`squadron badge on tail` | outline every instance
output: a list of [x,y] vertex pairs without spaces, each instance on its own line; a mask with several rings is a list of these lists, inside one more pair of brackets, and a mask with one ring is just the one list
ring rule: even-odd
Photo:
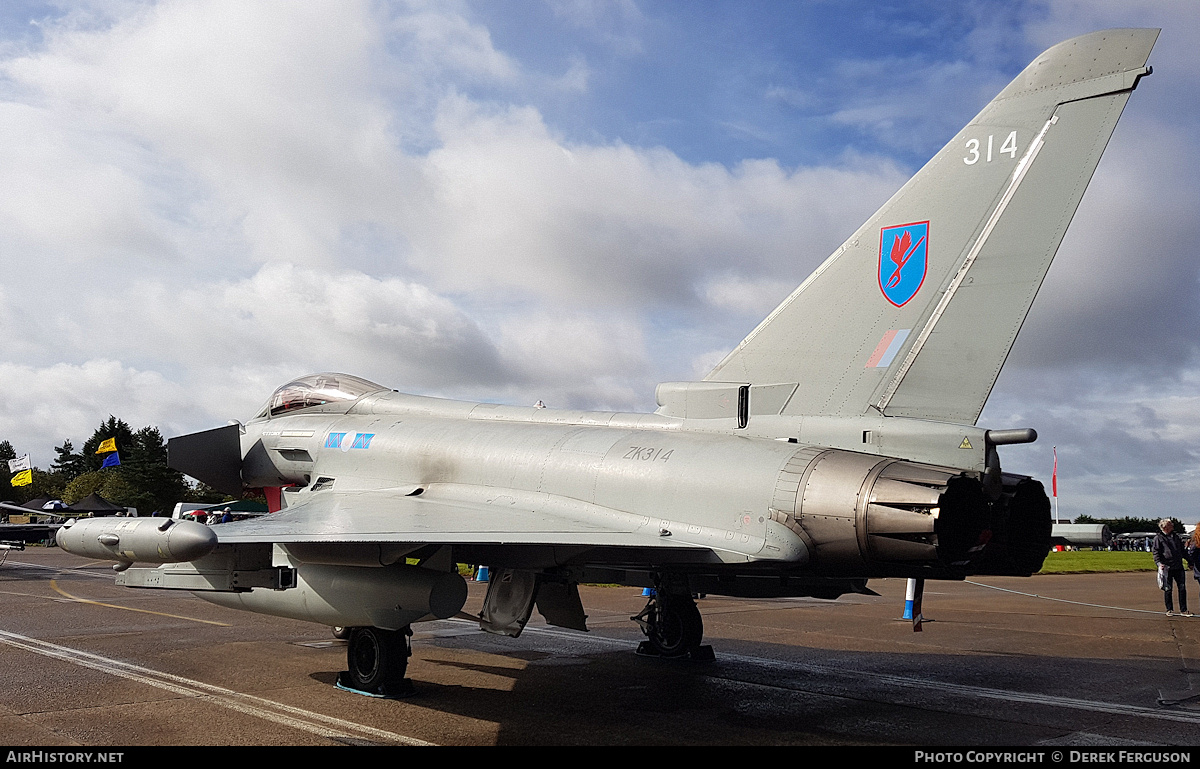
[[[928,237],[929,221],[882,228],[880,240],[879,267],[879,284],[884,297],[897,308],[903,306],[917,294],[923,284],[927,271]],[[884,255],[886,249],[890,257],[885,260]]]

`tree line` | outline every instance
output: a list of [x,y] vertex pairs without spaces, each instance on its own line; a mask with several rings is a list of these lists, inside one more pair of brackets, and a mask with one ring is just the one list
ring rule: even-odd
[[[1156,532],[1159,530],[1158,524],[1160,519],[1139,517],[1105,518],[1100,518],[1087,515],[1080,515],[1073,520],[1077,524],[1107,524],[1112,534]],[[1174,525],[1174,529],[1180,536],[1184,536],[1184,525],[1179,519],[1173,516],[1163,516],[1171,519]]]
[[[30,500],[46,497],[72,504],[94,493],[117,505],[137,508],[141,516],[155,511],[169,513],[177,502],[221,502],[233,499],[204,485],[190,483],[182,473],[168,467],[166,443],[157,427],[147,426],[135,431],[125,422],[110,415],[77,450],[69,439],[55,449],[56,457],[48,470],[33,467],[31,485],[11,486],[11,473],[0,471],[0,500],[21,504]],[[114,438],[120,464],[112,467],[101,467],[106,455],[96,453],[102,442]],[[19,456],[12,444],[6,440],[0,442],[0,469],[7,470],[7,461]]]

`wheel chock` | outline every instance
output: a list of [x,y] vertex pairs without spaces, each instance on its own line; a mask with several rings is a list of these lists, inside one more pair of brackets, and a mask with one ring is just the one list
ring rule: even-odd
[[350,679],[349,671],[343,671],[338,673],[335,683],[335,687],[344,691],[374,698],[389,699],[403,699],[414,695],[418,692],[410,679],[405,678],[397,685],[386,686],[382,692],[372,692],[352,687],[349,683]]

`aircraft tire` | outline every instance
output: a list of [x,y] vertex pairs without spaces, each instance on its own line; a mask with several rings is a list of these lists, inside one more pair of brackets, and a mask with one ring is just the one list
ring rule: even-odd
[[703,635],[703,624],[701,615],[693,600],[688,596],[684,598],[660,598],[648,634],[648,639],[655,652],[664,657],[673,657],[684,656],[699,645]]
[[372,693],[388,693],[388,689],[402,686],[410,653],[405,630],[393,631],[372,627],[359,627],[351,629],[347,651],[347,661],[350,684],[353,688]]
[[346,640],[349,638],[353,628],[340,626],[333,626],[331,630],[334,637],[341,640]]

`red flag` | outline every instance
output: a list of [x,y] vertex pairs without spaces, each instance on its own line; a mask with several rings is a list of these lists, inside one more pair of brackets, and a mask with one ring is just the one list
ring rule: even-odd
[[1056,498],[1057,496],[1057,458],[1056,447],[1053,447],[1054,455],[1054,460],[1052,478],[1052,496]]

